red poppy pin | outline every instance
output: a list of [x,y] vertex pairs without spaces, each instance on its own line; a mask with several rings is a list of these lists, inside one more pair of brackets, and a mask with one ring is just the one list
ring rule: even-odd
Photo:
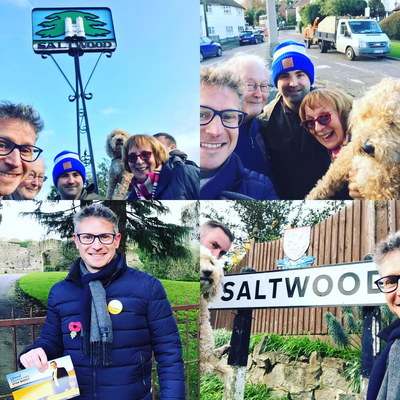
[[80,322],[71,322],[69,325],[70,335],[73,340],[77,335],[77,332],[80,332],[82,327]]

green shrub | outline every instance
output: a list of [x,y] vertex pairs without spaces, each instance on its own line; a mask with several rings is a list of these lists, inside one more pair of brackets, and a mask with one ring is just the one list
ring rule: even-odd
[[387,36],[391,39],[395,39],[400,40],[400,12],[396,12],[384,19],[379,23],[382,29],[386,31]]

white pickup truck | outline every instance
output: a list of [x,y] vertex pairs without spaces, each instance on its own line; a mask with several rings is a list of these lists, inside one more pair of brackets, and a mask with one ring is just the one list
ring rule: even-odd
[[345,53],[347,58],[352,61],[358,56],[370,56],[382,58],[389,54],[391,50],[391,43],[387,35],[381,29],[377,21],[370,19],[360,19],[356,18],[352,19],[329,16],[323,19],[318,25],[318,29],[314,31],[314,37],[318,42],[319,51],[324,54],[330,49],[335,49],[340,52]]

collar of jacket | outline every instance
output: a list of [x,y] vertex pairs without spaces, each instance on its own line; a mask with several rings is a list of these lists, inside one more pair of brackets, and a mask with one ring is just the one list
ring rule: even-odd
[[[78,258],[74,263],[69,273],[65,279],[66,280],[74,283],[80,287],[84,288],[83,287],[81,280],[80,264],[81,258]],[[127,266],[124,255],[120,253],[117,253],[117,256],[119,256],[119,260],[117,265],[117,269],[110,279],[110,280],[104,287],[108,286],[115,281],[120,278],[127,268]]]
[[387,343],[395,339],[400,338],[400,329],[396,329],[400,327],[400,319],[397,318],[397,319],[388,326],[378,333],[378,337],[382,339]]

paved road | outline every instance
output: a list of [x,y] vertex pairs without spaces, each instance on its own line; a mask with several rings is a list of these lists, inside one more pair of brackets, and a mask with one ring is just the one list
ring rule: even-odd
[[[4,395],[10,393],[10,390],[5,375],[14,372],[13,360],[12,339],[12,332],[11,327],[5,327],[0,329],[0,395]],[[18,279],[25,274],[7,274],[3,275],[0,275],[0,319],[11,319],[11,310],[13,308],[17,319],[30,316],[10,298],[10,290]],[[24,348],[30,344],[30,331],[29,327],[17,327],[17,351],[20,352]],[[10,396],[7,400],[12,398]]]
[[[307,52],[315,66],[315,82],[322,85],[332,85],[341,89],[354,96],[361,96],[365,89],[380,82],[383,78],[388,76],[396,78],[400,78],[400,61],[389,59],[366,58],[360,57],[353,61],[349,61],[344,54],[334,51],[329,51],[325,54],[320,54],[316,46],[312,46]],[[254,45],[249,45],[224,51],[222,57],[214,58],[210,58],[203,61],[200,65],[216,65],[227,60],[238,52],[257,54],[266,59],[267,49],[267,42]],[[280,43],[286,40],[293,40],[299,42],[303,41],[302,36],[294,31],[281,31],[278,38]]]

